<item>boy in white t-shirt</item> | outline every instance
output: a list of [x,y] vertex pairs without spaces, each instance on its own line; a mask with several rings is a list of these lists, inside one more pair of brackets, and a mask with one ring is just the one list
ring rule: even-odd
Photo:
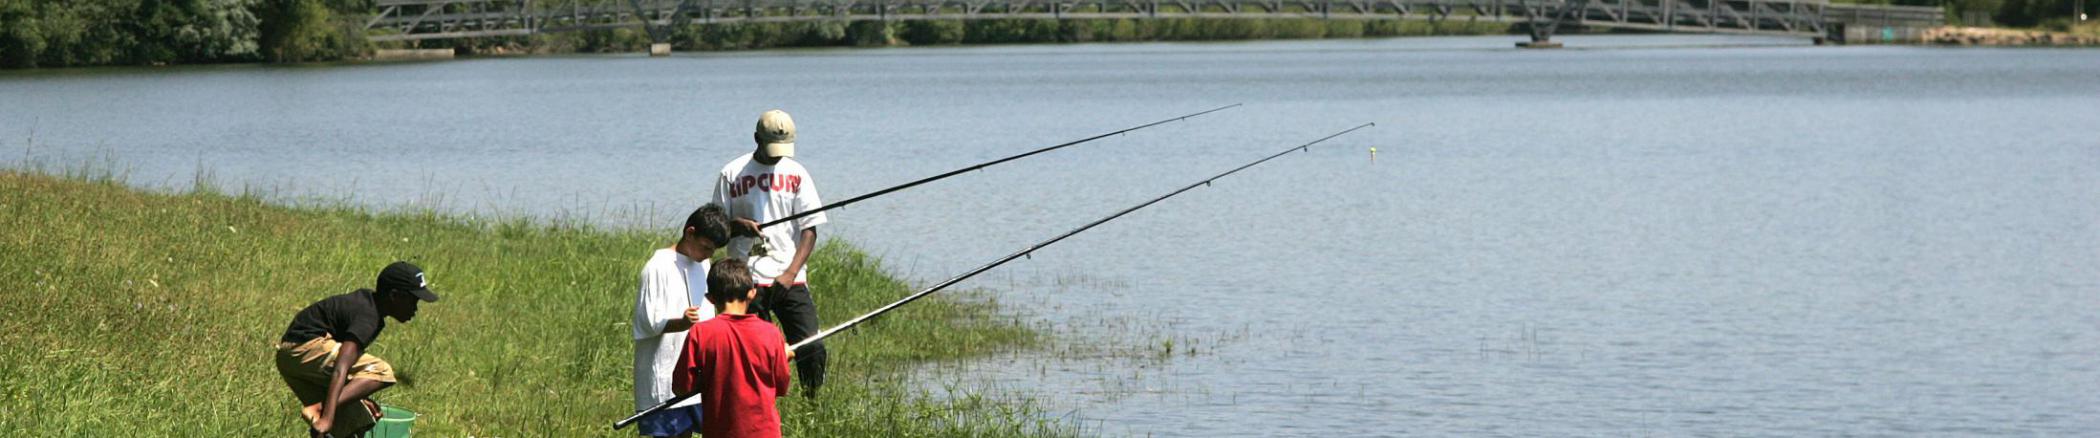
[[[815,334],[821,329],[816,307],[806,283],[805,261],[816,244],[816,227],[827,222],[824,213],[814,213],[780,225],[761,229],[758,225],[819,208],[823,205],[814,181],[794,156],[795,128],[792,118],[781,110],[772,110],[761,114],[754,137],[757,144],[755,151],[732,160],[721,170],[712,199],[729,213],[737,236],[727,248],[731,258],[747,261],[759,291],[758,299],[751,304],[752,313],[768,320],[778,319],[787,342],[793,344]],[[827,353],[821,342],[806,346],[796,353],[795,369],[804,397],[813,397],[823,382]]]
[[[637,412],[669,400],[674,396],[672,385],[676,364],[685,340],[685,332],[696,323],[712,317],[713,307],[704,298],[709,257],[730,239],[729,219],[718,204],[709,204],[699,208],[688,216],[678,241],[673,246],[656,250],[641,271],[632,325],[635,346],[634,375],[634,396]],[[637,429],[644,437],[687,437],[697,430],[701,420],[700,398],[693,399],[639,420]]]

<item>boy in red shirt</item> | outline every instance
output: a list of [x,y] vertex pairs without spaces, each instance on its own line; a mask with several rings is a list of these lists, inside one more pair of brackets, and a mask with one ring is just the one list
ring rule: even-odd
[[782,420],[774,403],[790,384],[788,362],[794,355],[785,349],[783,334],[774,325],[751,314],[748,307],[757,294],[748,266],[742,261],[734,258],[715,262],[707,274],[707,298],[722,312],[714,318],[698,323],[689,331],[674,374],[673,387],[678,395],[701,392],[703,417],[700,427],[702,437],[780,437]]

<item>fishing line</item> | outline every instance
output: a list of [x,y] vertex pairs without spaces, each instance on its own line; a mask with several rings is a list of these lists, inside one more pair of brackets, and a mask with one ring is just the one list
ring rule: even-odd
[[1240,106],[1236,103],[1218,108],[1162,120],[1039,149],[955,170],[828,204],[819,208],[805,211],[761,224],[760,229],[792,221],[824,211],[849,205],[857,202],[968,172],[1027,157],[1116,135],[1195,117]]
[[[949,279],[916,293],[828,329],[787,347],[794,350],[852,328],[868,320],[1013,260],[1028,256],[1035,251],[1087,230],[1193,189],[1210,185],[1213,181],[1296,151],[1308,151],[1311,146],[1354,131],[1375,125],[1375,123],[1366,123],[1277,153],[1213,176],[1137,205],[1112,214],[1033,245]],[[613,429],[620,429],[646,416],[660,411],[699,394],[695,392],[676,397],[615,423]]]

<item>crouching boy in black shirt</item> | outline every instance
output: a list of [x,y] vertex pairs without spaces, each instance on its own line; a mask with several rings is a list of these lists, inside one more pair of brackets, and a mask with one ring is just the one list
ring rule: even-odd
[[421,268],[406,262],[395,262],[382,269],[375,290],[365,289],[321,299],[297,313],[278,344],[275,360],[278,371],[304,407],[301,415],[312,425],[308,435],[346,437],[361,433],[373,425],[379,408],[366,398],[396,382],[392,366],[378,357],[364,353],[376,340],[385,327],[384,316],[406,323],[415,317],[419,301],[438,301],[438,296],[429,290]]

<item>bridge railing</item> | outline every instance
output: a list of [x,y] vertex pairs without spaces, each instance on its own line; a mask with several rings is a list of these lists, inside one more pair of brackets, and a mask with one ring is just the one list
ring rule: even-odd
[[1659,31],[1722,33],[1789,34],[1814,35],[1822,32],[1822,15],[1828,1],[1744,0],[1605,0],[1589,2],[1583,13],[1581,25],[1589,26]]
[[1946,25],[1946,14],[1941,8],[1932,7],[1870,5],[1834,5],[1828,13],[1829,28],[1828,39],[1842,43],[1883,43],[1914,42],[1923,40],[1930,29]]
[[377,0],[380,12],[366,24],[373,40],[382,41],[515,35],[588,29],[718,23],[835,20],[1168,18],[1271,18],[1475,20],[1516,21],[1550,17],[1561,8],[1580,6],[1573,25],[1685,32],[1821,35],[1828,0],[1165,0]]
[[1826,11],[1826,20],[1833,22],[1854,25],[1917,27],[1931,27],[1946,25],[1946,16],[1944,8],[1929,6],[1865,5],[1854,4],[1833,4]]

